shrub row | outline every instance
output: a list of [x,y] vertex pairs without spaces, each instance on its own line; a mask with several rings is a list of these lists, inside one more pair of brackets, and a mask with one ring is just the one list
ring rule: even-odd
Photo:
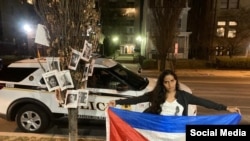
[[250,58],[216,58],[215,64],[216,68],[221,69],[250,69]]
[[[228,58],[216,58],[215,61],[210,61],[191,59],[177,59],[174,63],[175,68],[180,69],[207,69],[211,68],[222,69],[250,69],[250,58],[230,58],[226,57]],[[158,68],[158,64],[157,60],[153,59],[146,59],[143,61],[142,68],[145,69],[156,69]]]

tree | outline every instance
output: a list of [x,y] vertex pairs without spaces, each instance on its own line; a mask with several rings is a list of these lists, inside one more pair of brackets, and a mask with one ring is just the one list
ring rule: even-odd
[[[98,44],[98,34],[100,30],[98,26],[99,14],[96,8],[95,1],[91,0],[34,0],[34,7],[37,13],[40,17],[48,32],[48,38],[50,42],[50,49],[49,56],[56,57],[60,57],[60,65],[63,70],[67,70],[71,57],[72,49],[79,51],[82,51],[85,41],[86,40],[93,45],[93,52]],[[76,70],[70,70],[74,85],[74,89],[85,89],[85,81],[82,81],[84,69],[87,62],[81,60],[77,66]],[[68,108],[69,122],[69,140],[73,141],[77,140],[78,136],[77,122],[78,112],[78,108]],[[65,97],[67,89],[63,91],[57,89],[55,94]]]
[[250,37],[250,21],[249,17],[250,13],[250,9],[241,8],[241,9],[230,10],[230,13],[229,11],[225,11],[221,12],[219,17],[218,17],[217,21],[225,21],[226,25],[225,26],[217,27],[217,33],[216,40],[215,40],[219,46],[227,47],[226,48],[226,52],[227,50],[229,54],[228,54],[231,59],[234,55],[240,54],[246,50],[246,46],[248,46],[248,41]]
[[212,43],[213,38],[215,33],[214,28],[214,23],[216,11],[216,6],[214,6],[216,2],[216,0],[189,0],[189,7],[192,7],[191,8],[188,14],[188,20],[187,27],[188,25],[188,30],[192,32],[190,35],[189,41],[190,45],[189,54],[189,58],[203,59],[208,60],[206,59],[210,59],[209,56],[214,54]]
[[178,35],[177,26],[178,21],[182,10],[185,6],[186,2],[185,0],[167,0],[161,1],[149,0],[150,9],[152,13],[153,20],[155,23],[155,32],[156,50],[158,51],[160,63],[160,71],[164,70],[165,69],[167,57],[169,58],[168,54],[173,52],[172,47],[173,49],[174,43],[174,38],[175,40],[177,33]]

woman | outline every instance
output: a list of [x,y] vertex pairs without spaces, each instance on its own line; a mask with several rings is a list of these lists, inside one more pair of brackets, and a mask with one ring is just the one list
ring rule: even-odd
[[150,107],[144,111],[146,112],[155,114],[168,115],[173,115],[182,116],[180,115],[186,116],[188,113],[188,104],[198,105],[201,106],[212,109],[219,110],[226,110],[230,112],[236,112],[240,113],[240,109],[236,107],[230,106],[226,106],[222,104],[219,104],[209,100],[198,97],[185,91],[179,89],[179,84],[177,76],[173,71],[169,70],[164,70],[160,75],[158,79],[157,83],[155,87],[152,91],[141,96],[132,98],[116,100],[113,100],[109,102],[109,106],[115,106],[116,104],[123,105],[131,104],[135,104],[143,102],[150,102]]

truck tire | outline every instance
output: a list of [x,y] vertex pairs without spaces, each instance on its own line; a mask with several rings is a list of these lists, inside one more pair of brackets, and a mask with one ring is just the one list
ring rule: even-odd
[[48,116],[45,112],[46,111],[42,111],[41,107],[32,104],[28,104],[24,106],[23,106],[18,112],[16,116],[16,121],[18,126],[22,131],[32,133],[41,133],[45,131],[49,126],[50,125],[49,121],[49,117]]

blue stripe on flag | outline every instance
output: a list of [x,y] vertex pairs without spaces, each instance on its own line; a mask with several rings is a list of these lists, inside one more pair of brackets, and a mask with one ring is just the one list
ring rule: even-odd
[[239,123],[241,119],[241,115],[237,113],[221,114],[215,115],[195,116],[166,116],[150,114],[119,109],[112,107],[109,108],[115,113],[123,120],[129,124],[134,128],[149,130],[165,132],[174,133],[184,133],[185,131],[186,125],[234,125]]

